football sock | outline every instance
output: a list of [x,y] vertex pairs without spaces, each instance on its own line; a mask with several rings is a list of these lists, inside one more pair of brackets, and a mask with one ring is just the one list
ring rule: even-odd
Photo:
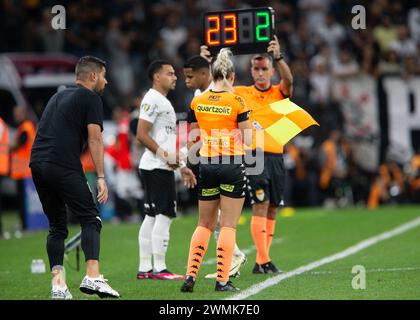
[[251,232],[252,236],[256,249],[257,253],[256,262],[258,264],[264,264],[270,261],[267,249],[267,218],[259,216],[252,216],[251,223]]
[[267,219],[267,253],[269,254],[270,249],[272,242],[275,230],[275,226],[276,220],[274,219]]
[[236,229],[228,227],[222,227],[220,232],[219,237],[217,244],[217,281],[222,282],[227,282],[229,279],[229,272],[231,264],[233,252],[236,240]]
[[[213,235],[217,243],[219,235],[220,231],[220,225],[219,223],[221,210],[219,208],[218,215],[218,221]],[[234,256],[239,256],[243,254],[241,250],[239,248],[235,242],[235,245],[233,253]]]
[[147,272],[152,269],[152,238],[151,236],[154,224],[155,224],[155,217],[147,216],[146,214],[144,220],[139,230],[138,240],[139,242],[139,258],[140,256],[139,269],[137,269],[141,272]]
[[171,218],[162,214],[156,216],[155,223],[152,232],[152,244],[153,260],[154,270],[157,272],[167,269],[165,261],[165,258],[168,247],[170,235],[169,231],[172,220]]
[[208,243],[211,236],[212,231],[209,229],[198,225],[193,234],[191,239],[189,252],[187,272],[186,275],[191,277],[197,278],[200,266],[208,247]]

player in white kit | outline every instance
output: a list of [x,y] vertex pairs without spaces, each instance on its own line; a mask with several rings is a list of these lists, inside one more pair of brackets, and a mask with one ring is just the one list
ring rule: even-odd
[[173,67],[169,62],[158,60],[151,63],[148,70],[148,75],[153,84],[152,88],[148,91],[141,102],[139,120],[137,130],[137,140],[146,147],[139,166],[141,179],[145,194],[145,217],[139,231],[139,252],[140,260],[137,279],[154,279],[165,280],[184,279],[183,275],[174,274],[167,269],[165,258],[170,236],[170,226],[172,221],[176,216],[176,195],[174,171],[181,166],[181,174],[187,187],[195,186],[196,180],[192,171],[186,167],[176,150],[176,115],[172,104],[166,97],[169,91],[175,88],[177,78]]

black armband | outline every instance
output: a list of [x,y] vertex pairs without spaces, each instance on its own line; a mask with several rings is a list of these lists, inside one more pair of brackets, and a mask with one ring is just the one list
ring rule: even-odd
[[238,123],[241,122],[245,121],[249,119],[249,113],[251,112],[247,111],[242,113],[241,113],[237,115],[237,121]]

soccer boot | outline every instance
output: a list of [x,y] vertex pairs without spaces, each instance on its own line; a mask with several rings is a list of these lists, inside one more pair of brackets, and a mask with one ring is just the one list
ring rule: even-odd
[[238,291],[241,289],[235,287],[231,281],[228,281],[225,285],[221,284],[218,280],[217,282],[216,280],[215,291],[227,292]]
[[193,290],[195,283],[195,278],[191,276],[186,276],[183,285],[181,287],[180,291],[183,292],[193,292]]
[[116,291],[112,289],[110,285],[107,283],[107,279],[104,279],[103,275],[100,275],[100,276],[96,278],[92,278],[87,276],[84,277],[80,286],[80,291],[86,294],[87,294],[91,295],[96,294],[101,298],[108,298],[106,297],[115,298],[119,298],[120,294]]
[[185,279],[185,276],[183,275],[175,274],[166,269],[163,270],[159,272],[155,272],[150,275],[150,278],[156,280],[174,280]]
[[154,271],[150,270],[146,272],[137,271],[137,276],[136,276],[138,280],[148,279],[152,279],[152,276],[153,272]]
[[68,289],[68,287],[67,286],[63,287],[61,287],[53,285],[52,287],[51,294],[51,299],[58,300],[70,300],[73,298],[72,295]]
[[[235,255],[233,255],[231,265],[231,267],[229,271],[229,277],[239,277],[240,273],[239,269],[247,262],[247,258],[246,255],[241,252],[241,254]],[[216,279],[217,277],[217,273],[213,273],[205,276],[205,278],[210,279]]]
[[274,274],[283,273],[283,271],[278,269],[271,261],[264,264],[260,264],[262,265],[256,263],[252,271],[252,273],[257,274]]

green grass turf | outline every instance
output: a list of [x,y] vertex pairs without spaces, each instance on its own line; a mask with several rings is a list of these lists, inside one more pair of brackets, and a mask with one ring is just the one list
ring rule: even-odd
[[[308,272],[285,280],[249,298],[252,299],[420,299],[420,226],[374,245],[351,256],[320,267]],[[363,240],[389,230],[420,216],[420,207],[403,206],[401,207],[385,207],[371,211],[363,209],[339,210],[331,211],[320,209],[298,209],[293,217],[284,217],[278,216],[275,237],[279,239],[273,244],[270,255],[277,266],[286,272],[341,251]],[[154,300],[181,299],[208,300],[228,298],[231,294],[214,292],[214,280],[203,279],[205,274],[215,272],[215,265],[202,265],[194,293],[190,294],[180,293],[179,289],[182,281],[135,280],[138,263],[138,225],[128,224],[115,225],[105,224],[102,230],[101,255],[101,271],[113,287],[121,293],[124,299]],[[0,299],[49,299],[50,285],[50,274],[30,274],[30,266],[32,259],[41,258],[49,265],[45,248],[46,231],[26,233],[22,239],[0,240]],[[167,256],[167,265],[172,272],[185,273],[190,238],[195,228],[197,216],[182,216],[174,221],[171,228],[171,238]],[[270,275],[256,275],[250,274],[255,260],[255,253],[252,249],[253,244],[249,229],[250,211],[244,211],[245,223],[238,226],[237,241],[240,248],[252,250],[248,255],[248,262],[241,270],[241,277],[232,281],[241,289],[245,289],[256,283],[267,279]],[[75,272],[75,253],[71,253],[66,267],[68,285],[75,299],[100,299],[95,297],[84,295],[77,290],[84,273],[82,261],[82,271]],[[367,269],[365,290],[354,290],[350,284],[355,275],[350,272],[354,265],[362,265]],[[204,261],[215,257],[215,241],[212,239]],[[13,223],[14,215],[5,215],[5,225]],[[78,226],[71,226],[70,237],[78,231]]]

